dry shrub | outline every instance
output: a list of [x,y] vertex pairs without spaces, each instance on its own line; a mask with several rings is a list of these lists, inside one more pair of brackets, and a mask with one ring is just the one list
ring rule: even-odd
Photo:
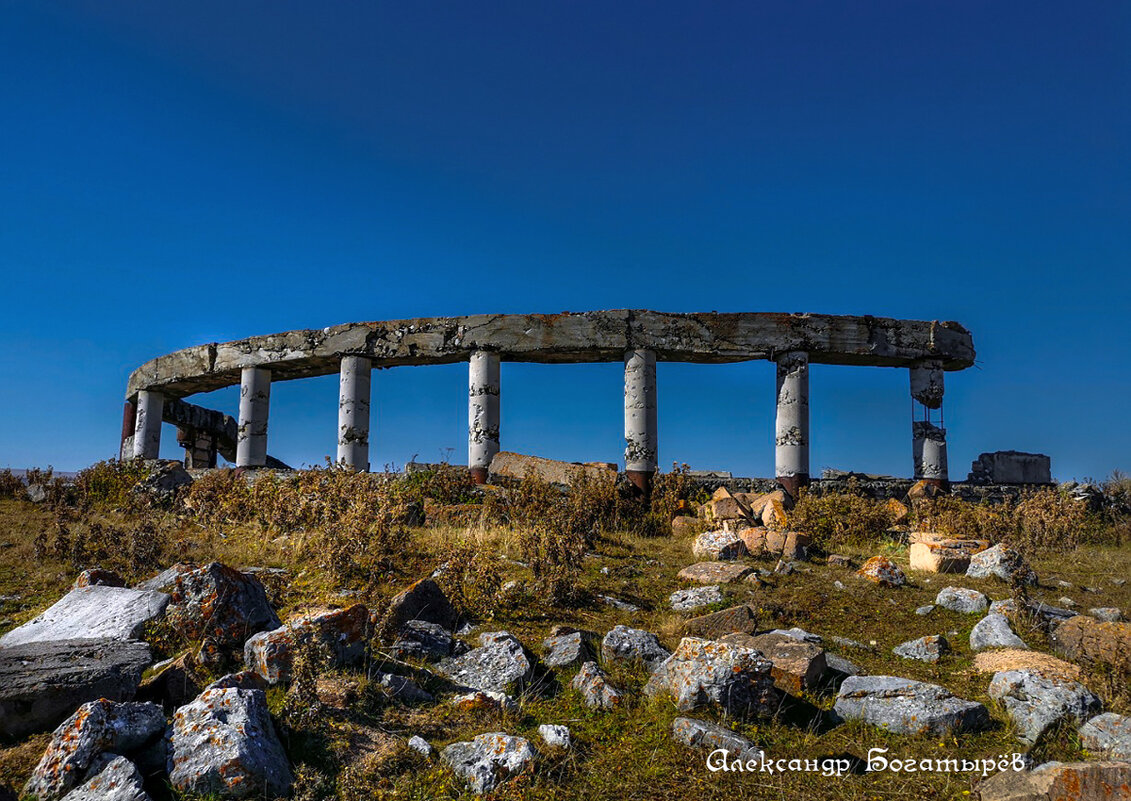
[[26,488],[22,479],[14,474],[10,468],[6,468],[0,472],[0,499],[26,499]]
[[662,520],[670,521],[681,501],[694,502],[704,502],[709,499],[709,492],[690,477],[690,467],[686,464],[674,464],[670,473],[657,473],[654,478],[650,503],[652,513]]
[[121,509],[135,510],[142,499],[133,491],[138,483],[148,477],[149,471],[142,460],[120,460],[113,459],[98,462],[79,472],[74,482],[76,505],[85,510],[101,510],[105,511]]
[[918,530],[934,532],[957,538],[980,539],[996,543],[1004,540],[1013,533],[1015,525],[1012,503],[1008,501],[995,505],[984,503],[973,504],[955,497],[945,496],[937,498],[916,500],[913,505],[912,522]]
[[218,526],[226,524],[250,521],[255,513],[251,503],[251,493],[247,480],[236,469],[227,468],[208,471],[196,479],[181,498],[182,508],[197,521],[208,526]]
[[892,524],[893,516],[886,504],[850,492],[817,494],[803,488],[795,507],[789,514],[790,528],[808,534],[814,544],[827,550],[843,544],[862,544],[881,538]]
[[1046,488],[1025,495],[1013,510],[1013,529],[1005,539],[1010,545],[1024,552],[1033,553],[1043,551],[1069,551],[1090,540],[1090,535],[1097,530],[1098,520],[1089,512],[1086,504],[1073,500],[1067,494],[1051,488]]
[[73,571],[78,572],[89,568],[98,567],[114,570],[128,579],[141,577],[161,568],[167,540],[166,533],[149,518],[131,518],[122,524],[97,520],[80,521],[77,513],[68,507],[58,507],[56,512],[50,539],[46,530],[41,532],[34,542],[36,559],[41,559],[50,556],[69,563]]
[[424,499],[430,499],[442,505],[461,504],[477,501],[478,497],[469,471],[466,467],[443,464],[432,468],[407,473],[398,479],[396,489],[398,493],[412,500],[423,503]]
[[455,541],[448,560],[443,566],[436,580],[455,607],[464,615],[480,620],[491,619],[497,610],[503,579],[499,557],[468,536]]

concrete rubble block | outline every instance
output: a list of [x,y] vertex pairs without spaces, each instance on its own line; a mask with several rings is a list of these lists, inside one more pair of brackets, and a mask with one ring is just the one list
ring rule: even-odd
[[973,651],[980,651],[991,648],[1009,648],[1024,649],[1028,647],[1021,638],[1014,633],[1007,618],[1000,614],[988,614],[972,628],[970,636],[970,646]]
[[964,614],[973,614],[987,611],[989,604],[989,599],[983,594],[975,590],[956,587],[947,587],[939,591],[935,601],[936,606]]
[[21,738],[29,734],[52,730],[84,703],[105,699],[112,701],[128,701],[134,698],[145,670],[152,662],[149,646],[141,641],[81,639],[31,643],[0,648],[0,735],[9,739]]
[[318,647],[329,659],[329,666],[342,667],[357,663],[364,656],[369,628],[369,609],[361,603],[344,609],[315,611],[298,616],[279,628],[254,634],[244,644],[244,663],[272,685],[289,681],[296,649],[311,645]]
[[731,633],[753,634],[757,626],[756,610],[751,604],[741,604],[726,609],[692,618],[683,622],[679,632],[684,636],[697,637],[705,639],[716,639]]
[[807,554],[807,549],[810,543],[810,537],[803,532],[791,531],[780,531],[768,528],[765,537],[765,552],[775,556],[779,556],[784,559],[804,559]]
[[906,577],[902,570],[889,558],[882,556],[873,556],[866,561],[857,572],[857,574],[879,585],[889,587],[902,587],[906,582]]
[[710,752],[722,749],[728,751],[728,759],[738,758],[744,763],[749,760],[760,760],[763,753],[751,740],[729,729],[714,723],[683,717],[676,717],[672,723],[672,738],[685,746]]
[[62,801],[150,801],[150,796],[144,791],[143,778],[137,767],[129,760],[122,756],[103,753],[86,773],[86,781],[79,787],[71,791],[64,797]]
[[547,724],[541,724],[538,728],[539,733],[546,745],[552,748],[569,749],[571,746],[571,734],[569,728],[563,725]]
[[84,782],[88,770],[104,752],[122,755],[130,755],[159,740],[165,728],[165,717],[160,707],[149,703],[114,702],[103,699],[84,704],[56,729],[46,750],[23,789],[23,794],[44,801],[56,801]]
[[583,631],[572,631],[551,636],[543,641],[544,655],[542,661],[547,667],[556,668],[562,668],[570,666],[577,666],[597,658],[592,644],[598,639],[596,633]]
[[966,575],[972,578],[986,578],[995,577],[1006,582],[1012,582],[1015,576],[1025,584],[1033,585],[1037,583],[1037,576],[1019,552],[1002,544],[999,544],[972,555]]
[[417,581],[392,599],[386,618],[386,625],[391,631],[398,632],[409,620],[419,620],[436,624],[450,631],[454,631],[459,622],[459,615],[439,585],[431,577]]
[[233,650],[241,648],[247,639],[255,633],[279,628],[281,624],[267,597],[264,587],[258,580],[217,562],[177,575],[172,593],[172,601],[167,610],[169,622],[190,640],[204,640],[221,650]]
[[674,591],[669,597],[670,605],[673,611],[693,611],[717,603],[722,603],[726,598],[718,585],[708,585],[706,586]]
[[287,795],[294,780],[285,752],[274,728],[263,691],[227,688],[207,690],[191,703],[176,710],[167,736],[169,745],[169,780],[173,788],[183,793],[213,794],[226,798],[269,798]]
[[1120,762],[1078,762],[1074,763],[1050,763],[1029,771],[1016,772],[1009,770],[993,774],[977,785],[981,801],[1116,801],[1131,797],[1131,764]]
[[789,517],[786,504],[776,498],[771,498],[763,508],[761,518],[762,525],[768,529],[781,531],[787,529],[789,525]]
[[757,650],[772,663],[771,673],[776,687],[791,695],[798,695],[803,691],[818,686],[827,674],[829,665],[828,660],[829,654],[818,644],[801,640],[784,633],[768,633],[757,635],[731,634],[720,638],[721,642],[729,643]]
[[166,594],[99,585],[73,589],[57,602],[37,617],[0,637],[0,648],[39,642],[87,639],[135,640],[140,638],[146,624],[164,614],[171,598]]
[[571,683],[571,687],[579,692],[586,706],[599,709],[614,709],[622,703],[624,696],[622,692],[608,682],[607,676],[595,662],[585,662]]
[[675,652],[658,667],[645,686],[644,693],[651,697],[667,694],[673,698],[678,709],[685,712],[712,705],[728,715],[744,716],[770,715],[775,707],[776,695],[773,685],[772,663],[755,649],[729,643],[684,637]]
[[958,698],[941,686],[893,676],[848,676],[841,685],[834,707],[835,712],[844,720],[858,719],[896,734],[921,734],[942,735],[950,732],[979,731],[991,725],[988,711],[982,704]]
[[522,690],[531,683],[534,677],[535,661],[526,651],[519,640],[509,633],[504,631],[480,634],[480,646],[462,655],[443,659],[436,666],[436,672],[448,678],[461,686],[472,689],[505,692],[511,687],[517,690]]
[[1078,615],[1062,622],[1053,629],[1051,637],[1054,647],[1069,658],[1085,664],[1107,664],[1119,671],[1131,671],[1131,623],[1101,622],[1089,616]]
[[641,662],[650,671],[654,671],[671,653],[661,645],[656,635],[644,630],[631,628],[623,625],[618,625],[608,632],[602,640],[601,649],[601,660],[607,664],[614,662]]
[[1046,455],[1011,451],[998,451],[983,453],[973,462],[968,479],[969,483],[986,484],[1052,484],[1050,457]]
[[1131,717],[1114,713],[1104,713],[1092,718],[1079,728],[1080,743],[1089,753],[1109,759],[1131,762]]
[[482,795],[489,792],[506,780],[532,769],[538,754],[529,742],[524,738],[497,732],[478,735],[471,742],[455,742],[444,748],[441,753],[440,761],[468,782],[474,793]]
[[747,550],[743,541],[736,533],[720,530],[716,530],[703,533],[697,537],[692,546],[693,555],[700,560],[709,561],[717,561],[738,559],[747,555]]
[[391,648],[392,655],[398,659],[413,658],[433,662],[453,654],[454,640],[450,632],[438,624],[417,620],[410,620],[402,626]]
[[931,663],[937,663],[942,656],[952,652],[949,642],[941,635],[929,635],[903,643],[893,648],[893,653],[901,658],[910,659]]
[[683,569],[676,575],[680,580],[702,584],[723,584],[740,581],[755,572],[755,568],[748,565],[730,562],[709,561],[711,562],[698,562]]
[[602,486],[615,486],[618,474],[618,467],[610,463],[573,463],[519,454],[500,450],[491,460],[489,472],[492,477],[514,480],[521,480],[528,477],[563,486],[570,486],[580,481],[590,481]]
[[76,579],[73,585],[74,589],[85,587],[95,586],[125,587],[125,582],[120,575],[111,570],[96,568],[92,568],[83,571]]
[[972,556],[988,548],[990,543],[983,540],[954,538],[935,534],[918,532],[910,535],[909,559],[911,569],[932,573],[943,573],[964,574],[968,570]]
[[147,495],[161,502],[167,503],[175,497],[178,491],[190,485],[195,481],[179,461],[163,460],[155,460],[146,464],[151,467],[147,476],[133,486],[132,492],[139,495]]
[[1031,745],[1048,729],[1062,720],[1070,719],[1082,723],[1102,710],[1101,700],[1080,683],[1055,676],[1047,676],[1031,670],[1011,670],[996,673],[990,683],[988,693],[990,697],[1000,701],[1015,724],[1018,738],[1023,742]]

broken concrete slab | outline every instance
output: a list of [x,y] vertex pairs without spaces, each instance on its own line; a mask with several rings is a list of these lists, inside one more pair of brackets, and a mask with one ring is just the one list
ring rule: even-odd
[[170,602],[170,596],[163,593],[136,590],[119,587],[96,585],[73,589],[37,617],[0,637],[0,648],[39,642],[86,639],[134,640],[139,638],[146,624],[164,614]]

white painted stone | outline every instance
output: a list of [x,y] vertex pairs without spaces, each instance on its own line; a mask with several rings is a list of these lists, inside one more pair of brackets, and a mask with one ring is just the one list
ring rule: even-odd
[[624,409],[625,416],[626,470],[650,473],[658,468],[658,431],[656,383],[656,356],[653,350],[637,349],[626,351],[624,359],[625,369]]
[[159,456],[164,399],[162,393],[154,391],[140,390],[138,394],[133,443],[133,456],[148,459],[155,459]]
[[344,356],[341,361],[337,451],[336,462],[353,470],[365,472],[369,470],[369,443],[371,404],[371,377],[372,363],[370,359],[362,356]]
[[261,467],[266,464],[267,450],[267,437],[271,376],[270,369],[255,367],[244,367],[241,372],[241,384],[238,426],[237,457],[236,462],[238,467]]
[[493,457],[500,451],[500,359],[497,353],[480,350],[472,353],[469,360],[468,451],[468,467],[475,469],[489,469]]
[[777,356],[776,420],[775,425],[775,476],[780,477],[809,476],[809,461],[809,363],[808,354],[802,351],[790,351]]

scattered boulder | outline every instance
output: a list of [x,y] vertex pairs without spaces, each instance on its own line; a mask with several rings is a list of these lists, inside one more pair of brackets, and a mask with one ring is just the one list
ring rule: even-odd
[[747,549],[742,539],[735,533],[723,530],[707,531],[698,536],[694,542],[692,548],[693,555],[697,558],[706,561],[734,560],[747,555]]
[[758,635],[732,634],[722,637],[720,641],[758,650],[772,663],[771,673],[776,687],[793,696],[817,686],[825,676],[828,668],[827,653],[820,645],[793,637],[780,631]]
[[719,487],[706,505],[706,516],[708,520],[719,522],[727,520],[738,520],[753,521],[756,517],[748,504],[741,500],[724,487]]
[[82,639],[53,642],[36,642],[0,648],[0,735],[9,739],[21,738],[29,734],[51,730],[65,720],[82,704],[104,698],[113,701],[133,700],[145,670],[152,662],[149,645],[139,641]]
[[97,568],[92,568],[83,571],[76,579],[72,588],[79,588],[93,586],[106,586],[123,588],[127,585],[120,575],[113,571]]
[[502,782],[531,768],[537,756],[537,752],[526,739],[499,732],[478,735],[471,742],[457,742],[445,747],[441,753],[441,761],[468,782],[475,793],[482,794],[489,792]]
[[931,663],[937,663],[941,656],[952,652],[949,642],[942,635],[929,635],[903,643],[892,650],[894,654],[903,658],[916,660]]
[[178,490],[191,485],[194,480],[180,461],[168,460],[155,460],[148,463],[149,470],[147,475],[133,487],[132,491],[136,494],[148,495],[163,503],[170,502],[175,496]]
[[398,659],[413,658],[433,662],[452,655],[455,641],[450,632],[438,624],[420,620],[410,620],[403,625],[391,647],[391,654]]
[[989,685],[988,695],[1003,704],[1016,726],[1019,740],[1031,745],[1049,728],[1063,719],[1070,718],[1082,723],[1102,709],[1100,699],[1077,682],[1054,676],[1046,676],[1031,670],[1011,670],[995,674]]
[[936,597],[935,604],[949,610],[965,614],[971,614],[983,612],[989,607],[989,600],[985,595],[975,590],[955,587],[947,587],[940,591]]
[[851,568],[852,564],[851,558],[845,555],[831,554],[827,557],[827,564],[829,567],[844,568]]
[[386,689],[391,697],[406,704],[430,703],[435,700],[431,694],[421,688],[413,681],[406,677],[391,673],[376,671],[371,675],[372,682]]
[[251,636],[244,645],[244,663],[272,685],[289,681],[296,649],[314,643],[329,657],[331,666],[342,667],[358,662],[364,656],[369,624],[369,610],[361,603],[345,609],[315,611],[296,617],[277,629],[260,632]]
[[821,636],[807,631],[798,627],[794,627],[789,629],[776,629],[769,633],[783,635],[799,641],[819,644],[823,641]]
[[472,691],[472,692],[452,697],[449,702],[461,710],[487,710],[498,713],[503,712],[513,712],[519,709],[518,703],[510,696],[503,692],[489,691]]
[[1019,552],[1002,544],[999,544],[972,555],[966,575],[972,578],[985,578],[994,577],[1010,583],[1015,579],[1025,584],[1036,584],[1037,576]]
[[972,628],[970,636],[970,646],[972,650],[979,651],[990,648],[1013,648],[1024,649],[1029,648],[1022,639],[1015,634],[1006,617],[1000,614],[988,614]]
[[749,760],[760,760],[763,753],[753,742],[733,731],[717,724],[685,717],[676,717],[672,724],[672,736],[674,740],[686,746],[712,752],[722,748],[728,752],[728,758],[738,758],[744,763]]
[[992,775],[977,785],[981,801],[1051,801],[1055,799],[1078,801],[1114,801],[1131,797],[1131,764],[1119,762],[1078,762],[1074,763],[1053,763],[1028,771],[1005,770]]
[[[748,554],[752,556],[761,556],[766,550],[766,545],[767,529],[763,527],[754,527],[743,524],[739,524],[736,531],[737,535],[742,541]],[[724,528],[729,524],[724,523]]]
[[917,607],[914,614],[921,616],[928,616],[935,610],[936,606],[932,604]]
[[545,724],[541,724],[538,728],[538,732],[547,746],[554,748],[569,749],[571,746],[571,734],[569,728],[563,725]]
[[1122,622],[1124,619],[1122,612],[1119,608],[1111,607],[1105,607],[1101,608],[1091,608],[1087,611],[1091,616],[1102,622]]
[[911,569],[932,573],[965,573],[969,567],[972,556],[988,547],[988,541],[968,539],[960,539],[925,533],[915,533],[910,536],[909,556]]
[[736,633],[753,634],[757,626],[756,610],[752,605],[742,604],[684,621],[680,628],[681,633],[685,636],[697,637],[707,639],[716,639],[727,634]]
[[656,635],[647,631],[618,625],[606,634],[602,641],[601,650],[602,661],[606,663],[641,661],[649,671],[654,671],[671,653],[661,645]]
[[712,604],[724,602],[725,596],[718,585],[707,585],[707,586],[678,590],[672,593],[669,599],[672,611],[692,611]]
[[810,543],[809,535],[795,531],[781,531],[767,528],[764,540],[764,549],[766,553],[788,560],[793,559],[805,559],[807,552],[807,548]]
[[526,652],[519,640],[509,633],[504,631],[481,634],[479,640],[481,645],[462,655],[441,660],[436,667],[437,672],[464,687],[472,689],[505,692],[510,684],[521,690],[531,683],[534,676],[534,660]]
[[684,637],[675,652],[657,668],[643,689],[647,696],[671,694],[679,711],[688,711],[710,705],[718,706],[723,712],[733,715],[764,715],[772,713],[775,697],[773,688],[772,663],[755,649],[729,643]]
[[1105,713],[1089,719],[1079,730],[1081,744],[1089,752],[1106,758],[1131,762],[1131,717],[1112,713]]
[[991,723],[988,711],[982,704],[958,698],[941,686],[893,676],[848,676],[841,685],[834,707],[835,712],[845,720],[858,719],[894,733],[939,735],[952,731],[974,731],[986,728]]
[[409,620],[420,620],[438,625],[449,631],[455,630],[459,621],[459,615],[439,585],[431,577],[417,581],[392,599],[386,618],[386,627],[393,632],[400,631]]
[[864,675],[864,671],[854,663],[843,657],[830,652],[825,652],[825,658],[828,669],[834,678],[839,674],[843,677],[849,676]]
[[171,598],[162,593],[135,590],[118,587],[97,585],[73,589],[37,617],[0,637],[0,648],[33,643],[48,643],[63,640],[138,640],[146,624],[164,614]]
[[256,579],[217,562],[177,574],[172,592],[172,601],[167,610],[168,621],[190,640],[203,640],[213,648],[222,652],[240,648],[252,634],[278,628],[282,625],[269,602],[263,585]]
[[596,656],[590,644],[598,638],[595,633],[579,631],[573,631],[552,636],[543,641],[543,646],[545,654],[542,661],[547,666],[553,668],[560,668],[577,665],[594,660]]
[[265,693],[261,690],[228,688],[206,690],[197,699],[175,711],[169,733],[169,782],[178,791],[203,795],[214,794],[227,798],[273,797],[287,795],[293,782],[293,775],[269,714]]
[[137,767],[127,758],[112,754],[102,754],[87,771],[85,783],[66,795],[62,801],[150,801],[150,797],[144,790],[142,777]]
[[44,801],[56,801],[85,781],[87,772],[103,752],[123,755],[136,752],[160,738],[165,726],[164,714],[160,707],[150,703],[114,702],[103,699],[84,704],[55,730],[50,743],[23,790],[23,794]]
[[608,682],[606,674],[601,670],[595,662],[585,662],[571,684],[574,689],[581,693],[583,702],[591,708],[612,709],[620,705],[623,699],[623,693]]
[[204,691],[219,689],[266,690],[268,685],[264,679],[257,672],[247,670],[227,674],[214,681],[205,687]]
[[699,562],[682,569],[677,576],[680,580],[702,584],[715,585],[736,582],[745,578],[754,572],[755,568],[748,565],[722,561],[710,561],[708,562]]
[[999,614],[1008,616],[1016,614],[1019,609],[1017,602],[1012,597],[1000,600],[992,601],[988,609],[988,614]]
[[418,735],[414,735],[407,740],[407,746],[411,749],[421,754],[426,758],[430,758],[434,752],[434,748],[428,742]]
[[882,556],[874,556],[867,560],[857,572],[856,574],[882,586],[893,587],[902,587],[907,581],[904,573],[892,560]]
[[1110,665],[1117,670],[1131,672],[1131,623],[1113,622],[1101,622],[1089,616],[1079,615],[1061,623],[1053,629],[1051,638],[1055,647],[1070,658],[1085,663],[1097,663]]

